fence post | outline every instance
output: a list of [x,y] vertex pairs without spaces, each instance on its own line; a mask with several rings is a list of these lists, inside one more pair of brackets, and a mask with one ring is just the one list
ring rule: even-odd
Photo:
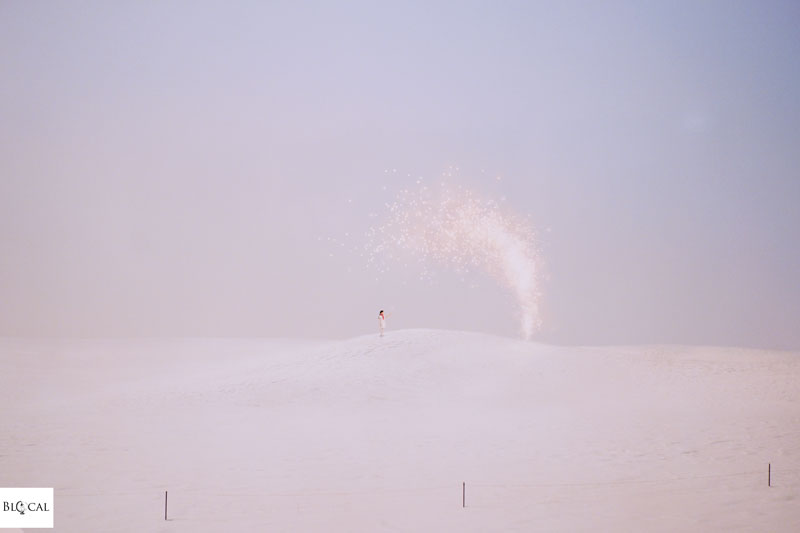
[[465,508],[465,482],[462,482],[462,508]]
[[768,463],[768,487],[771,487],[771,463]]
[[164,517],[165,521],[168,520],[168,491],[165,491],[165,510]]

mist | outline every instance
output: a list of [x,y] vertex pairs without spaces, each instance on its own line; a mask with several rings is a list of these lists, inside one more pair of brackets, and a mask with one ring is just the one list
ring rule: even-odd
[[[800,41],[797,37],[800,7],[790,2],[705,2],[530,5],[526,3],[289,3],[49,4],[2,2],[0,12],[0,337],[289,337],[344,338],[377,331],[377,311],[392,312],[388,327],[472,330],[514,337],[520,334],[520,297],[484,269],[457,274],[441,261],[380,272],[357,252],[369,243],[370,229],[391,219],[390,207],[399,191],[443,177],[525,219],[537,238],[536,341],[564,344],[704,344],[800,349],[800,249],[797,230],[800,226]],[[422,267],[435,275],[420,280]]]

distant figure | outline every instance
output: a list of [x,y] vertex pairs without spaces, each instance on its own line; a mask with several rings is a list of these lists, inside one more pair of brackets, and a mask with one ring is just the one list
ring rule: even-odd
[[384,315],[384,310],[379,311],[379,325],[380,337],[383,337],[385,328],[386,320],[388,314]]

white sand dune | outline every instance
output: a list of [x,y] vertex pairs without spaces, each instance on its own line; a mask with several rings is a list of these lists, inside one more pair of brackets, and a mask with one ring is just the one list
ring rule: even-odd
[[[0,402],[5,411],[0,432],[0,486],[55,486],[55,530],[72,532],[337,531],[664,531],[800,532],[800,353],[726,348],[686,347],[554,347],[470,333],[411,330],[334,342],[250,340],[0,340]],[[169,490],[169,521],[164,520],[164,490]],[[767,464],[772,463],[772,487],[767,486]],[[466,508],[462,508],[462,482],[466,482]]]

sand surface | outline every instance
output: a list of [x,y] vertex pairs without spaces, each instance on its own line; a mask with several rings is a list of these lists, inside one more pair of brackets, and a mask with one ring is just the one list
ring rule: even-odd
[[[800,353],[726,348],[663,346],[617,347],[555,347],[471,333],[407,329],[342,341],[242,340],[48,340],[0,339],[0,402],[5,411],[0,428],[0,486],[54,486],[56,532],[377,531],[599,531],[700,532],[717,531],[800,532]],[[164,521],[164,492],[169,491],[169,521]],[[772,487],[767,486],[767,464],[772,463]],[[466,508],[462,508],[462,483],[466,483]]]

